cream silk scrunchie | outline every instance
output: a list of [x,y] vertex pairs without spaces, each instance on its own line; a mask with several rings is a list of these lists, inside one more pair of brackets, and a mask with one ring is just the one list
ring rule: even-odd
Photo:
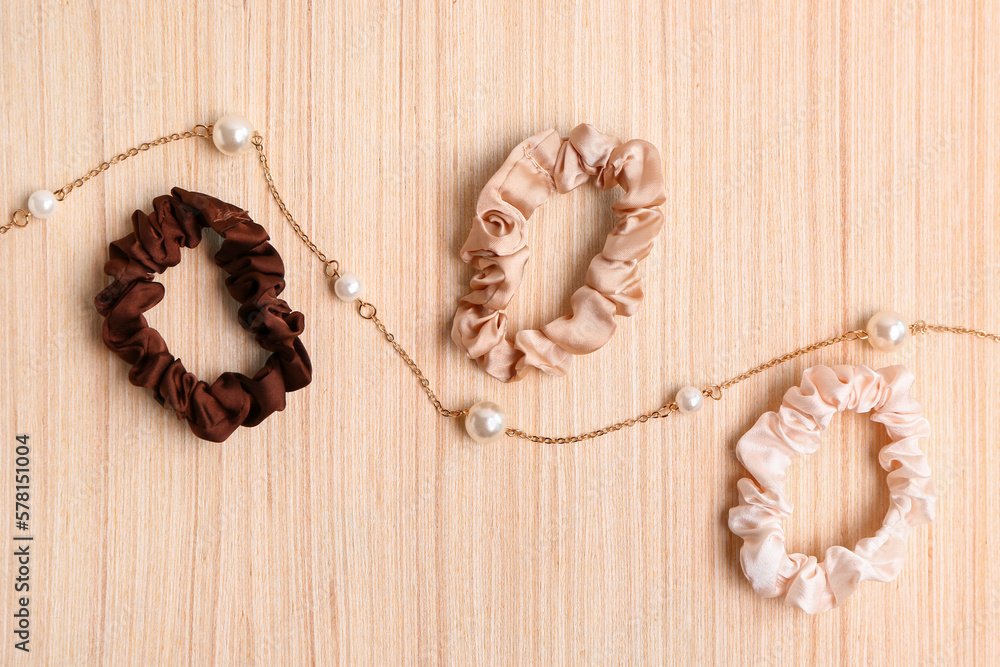
[[[660,206],[666,201],[659,155],[653,144],[635,139],[625,143],[586,124],[576,127],[565,140],[554,129],[537,134],[520,144],[486,185],[479,199],[470,234],[460,253],[463,260],[478,271],[471,283],[472,291],[461,299],[453,322],[452,337],[486,372],[504,382],[521,379],[531,367],[552,375],[564,375],[574,355],[589,354],[608,342],[616,327],[614,315],[629,316],[635,313],[643,296],[637,263],[648,255],[664,220]],[[507,321],[504,311],[520,284],[529,254],[526,238],[527,218],[555,191],[563,194],[585,183],[591,176],[601,191],[621,184],[625,194],[611,207],[619,220],[608,236],[602,252],[590,262],[585,284],[570,297],[572,314],[558,318],[537,330],[517,331],[512,343],[507,337]]]
[[[888,582],[899,574],[906,556],[906,538],[910,528],[933,520],[935,493],[928,463],[919,448],[919,441],[931,432],[919,404],[909,393],[915,377],[899,365],[877,371],[864,366],[819,366],[805,370],[800,386],[788,390],[778,411],[764,414],[736,445],[736,456],[752,476],[738,481],[740,504],[730,510],[729,528],[744,540],[740,555],[742,569],[756,592],[766,597],[777,597],[810,613],[823,612],[841,604],[864,580]],[[879,451],[880,466],[886,470],[891,504],[880,529],[871,537],[860,540],[852,550],[839,545],[828,548],[823,563],[812,556],[786,553],[782,521],[792,513],[792,505],[784,493],[786,470],[795,459],[818,450],[821,433],[836,413],[846,410],[872,414],[871,420],[884,424],[891,441]]]

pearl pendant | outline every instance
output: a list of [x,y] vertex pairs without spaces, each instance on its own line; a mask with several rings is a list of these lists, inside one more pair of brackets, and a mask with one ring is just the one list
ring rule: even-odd
[[470,408],[465,418],[465,427],[470,437],[480,444],[488,444],[494,442],[504,435],[506,431],[506,418],[499,405],[492,402],[479,402]]
[[700,410],[704,403],[704,396],[701,390],[693,386],[685,386],[678,391],[675,397],[675,402],[679,410],[683,414],[691,414]]
[[251,123],[245,118],[238,114],[227,114],[221,118],[213,125],[212,134],[213,142],[219,151],[224,154],[232,156],[240,154],[250,148],[254,129]]
[[54,215],[58,207],[59,202],[55,195],[51,192],[46,190],[37,190],[30,195],[27,202],[28,209],[32,216],[38,219],[46,219]]
[[360,297],[364,292],[364,285],[358,276],[350,273],[345,273],[338,278],[334,284],[334,291],[337,297],[343,301],[350,301]]
[[865,328],[868,335],[868,341],[875,350],[886,352],[891,352],[899,349],[906,341],[909,331],[907,324],[899,314],[889,311],[880,311],[871,318]]

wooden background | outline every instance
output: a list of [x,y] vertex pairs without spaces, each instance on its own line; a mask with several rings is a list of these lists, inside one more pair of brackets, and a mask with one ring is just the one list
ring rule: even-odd
[[[32,662],[40,664],[687,664],[988,664],[1000,653],[1000,383],[1000,345],[952,336],[926,337],[887,357],[856,343],[816,353],[740,385],[694,418],[669,419],[570,447],[511,441],[479,447],[430,409],[417,385],[373,329],[335,298],[317,263],[276,212],[252,155],[229,159],[194,139],[136,157],[71,194],[54,218],[0,238],[0,495],[13,515],[13,438],[25,431],[33,444]],[[128,146],[237,111],[265,133],[280,188],[316,242],[365,280],[381,315],[425,368],[446,403],[460,408],[487,397],[505,406],[514,425],[554,435],[588,430],[660,405],[684,384],[717,382],[782,352],[862,325],[875,310],[892,307],[909,317],[1000,330],[1000,9],[996,3],[929,1],[597,3],[588,0],[472,2],[91,2],[5,2],[1,10],[0,203],[10,213],[37,187],[57,188]],[[458,258],[479,189],[521,139],[552,126],[566,133],[580,121],[658,145],[665,164],[668,225],[644,266],[647,299],[605,348],[576,362],[570,376],[499,385],[462,356],[448,336],[453,309],[471,275]],[[907,566],[892,584],[866,584],[839,610],[815,618],[753,594],[738,568],[739,541],[725,527],[741,471],[732,454],[736,440],[813,363],[908,364],[934,433],[926,448],[940,487],[939,517],[911,534]],[[287,264],[289,303],[307,315],[306,342],[316,369],[313,385],[291,396],[287,410],[219,445],[202,442],[126,378],[127,366],[103,347],[92,297],[103,287],[107,244],[127,232],[130,212],[176,185],[239,203],[268,229]],[[789,488],[798,510],[788,525],[789,548],[819,555],[831,544],[851,544],[879,527],[888,498],[875,454],[886,438],[866,418],[847,414],[832,425],[820,452],[794,469]],[[164,277],[168,296],[149,316],[190,370],[210,380],[225,369],[252,373],[264,357],[239,326],[206,242]],[[617,195],[587,187],[553,200],[532,219],[533,262],[510,313],[516,326],[538,325],[561,313],[612,223],[609,207]],[[28,663],[12,646],[12,545],[0,561],[2,662]]]

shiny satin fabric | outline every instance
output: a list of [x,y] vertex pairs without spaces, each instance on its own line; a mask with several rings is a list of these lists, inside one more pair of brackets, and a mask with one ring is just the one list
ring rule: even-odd
[[[661,208],[665,198],[660,157],[653,144],[635,139],[625,143],[586,124],[576,127],[565,140],[554,129],[536,134],[517,146],[481,193],[469,236],[460,253],[463,260],[478,271],[471,282],[471,292],[461,299],[453,321],[452,339],[489,374],[504,382],[522,379],[531,368],[552,375],[565,375],[573,355],[589,354],[607,343],[616,328],[615,315],[634,315],[643,296],[638,262],[647,256],[664,222]],[[625,193],[612,207],[618,221],[608,236],[603,249],[590,263],[585,283],[570,299],[571,314],[556,319],[537,330],[522,330],[509,339],[505,310],[520,284],[529,255],[526,235],[528,218],[553,192],[566,193],[592,179],[601,191],[620,185]]]
[[[840,605],[865,580],[888,582],[899,574],[906,557],[906,537],[912,526],[930,522],[934,515],[935,492],[929,465],[919,447],[919,441],[930,435],[929,424],[921,414],[921,405],[909,394],[915,377],[906,368],[895,366],[875,371],[865,366],[817,366],[804,372],[801,384],[788,390],[778,411],[764,414],[737,443],[736,456],[752,476],[738,481],[740,504],[730,510],[729,528],[744,540],[740,555],[742,569],[756,592],[766,597],[777,597],[814,615]],[[818,450],[821,434],[836,413],[846,410],[872,414],[871,420],[885,425],[890,442],[879,451],[879,465],[887,471],[890,505],[881,527],[873,536],[858,541],[853,550],[840,546],[829,547],[822,562],[811,556],[787,553],[782,522],[793,510],[784,490],[787,469],[798,456]]]
[[[304,316],[278,297],[285,287],[283,263],[262,226],[253,222],[246,211],[209,196],[173,188],[171,195],[154,198],[152,214],[136,211],[132,218],[134,232],[110,245],[110,259],[103,270],[115,280],[95,297],[95,306],[105,319],[101,333],[107,347],[132,366],[128,377],[132,384],[152,390],[157,401],[188,421],[192,431],[202,439],[221,443],[240,426],[256,426],[272,413],[285,408],[285,393],[303,388],[311,382],[312,364],[299,336],[304,329]],[[197,247],[207,226],[224,238],[214,262],[229,274],[226,283],[230,295],[240,303],[239,324],[254,335],[259,346],[273,353],[253,378],[227,371],[210,386],[186,371],[180,360],[173,358],[160,334],[149,326],[143,314],[162,300],[165,288],[152,277],[181,262],[181,249]]]

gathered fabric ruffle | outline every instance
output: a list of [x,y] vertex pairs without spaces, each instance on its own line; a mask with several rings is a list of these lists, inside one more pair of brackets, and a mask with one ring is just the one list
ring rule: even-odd
[[[766,597],[777,597],[810,613],[824,612],[840,604],[865,580],[888,582],[899,574],[906,557],[906,537],[911,527],[932,521],[936,495],[929,465],[919,447],[919,442],[930,435],[929,423],[921,414],[921,405],[909,394],[915,377],[901,365],[875,371],[861,364],[857,366],[813,367],[804,372],[800,385],[788,390],[778,411],[765,413],[737,443],[736,456],[752,477],[738,481],[740,504],[729,511],[729,528],[744,540],[740,555],[742,569],[756,592]],[[886,472],[891,502],[881,528],[873,536],[860,540],[852,550],[839,545],[829,548],[822,563],[812,556],[786,553],[783,521],[792,513],[792,505],[784,492],[787,469],[798,456],[818,450],[821,434],[836,413],[846,410],[872,414],[871,420],[884,425],[891,441],[879,451],[879,463]]]
[[[101,332],[106,346],[130,365],[129,379],[132,384],[152,390],[157,401],[188,421],[193,432],[202,439],[217,442],[225,441],[239,426],[255,426],[273,413],[285,408],[285,393],[303,388],[311,382],[312,368],[309,357],[299,337],[304,330],[304,316],[278,297],[285,288],[283,263],[265,231],[242,209],[209,196],[174,188],[170,194],[154,198],[152,213],[137,211],[132,215],[133,232],[110,245],[110,259],[103,269],[114,281],[95,297],[95,306],[105,319]],[[240,305],[238,313],[241,326],[253,334],[259,346],[273,354],[253,377],[227,371],[210,385],[198,379],[171,355],[161,335],[149,326],[143,314],[162,300],[165,288],[152,278],[180,262],[182,248],[194,248],[201,242],[203,228],[210,228],[224,238],[214,262],[230,275],[225,282],[229,293]]]
[[[609,341],[616,328],[615,316],[632,316],[643,296],[638,265],[649,253],[663,223],[662,207],[665,197],[659,153],[651,143],[638,140],[623,142],[584,123],[574,129],[566,140],[552,129],[532,136],[515,148],[498,172],[489,180],[480,196],[470,234],[461,251],[461,259],[478,271],[471,282],[471,292],[461,298],[452,327],[452,339],[489,374],[504,382],[522,379],[531,367],[551,375],[565,375],[573,356],[591,353]],[[601,191],[620,185],[625,193],[612,207],[618,219],[601,252],[590,263],[585,284],[570,297],[570,314],[557,319],[536,330],[518,331],[510,341],[505,310],[521,282],[530,252],[526,240],[527,219],[554,191],[565,194],[592,179]]]

